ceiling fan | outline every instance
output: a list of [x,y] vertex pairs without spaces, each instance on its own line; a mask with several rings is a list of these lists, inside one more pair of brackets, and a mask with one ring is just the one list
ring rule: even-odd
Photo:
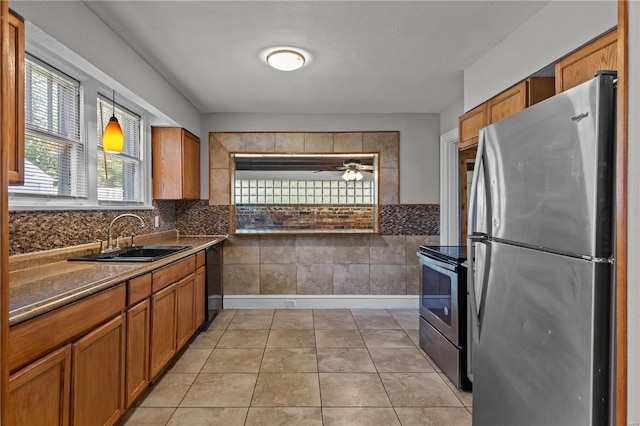
[[363,165],[360,160],[352,159],[348,159],[343,161],[343,165],[341,167],[337,167],[337,170],[346,170],[342,177],[345,181],[358,180],[358,181],[363,179],[363,175],[359,171],[372,172],[373,170],[373,165]]

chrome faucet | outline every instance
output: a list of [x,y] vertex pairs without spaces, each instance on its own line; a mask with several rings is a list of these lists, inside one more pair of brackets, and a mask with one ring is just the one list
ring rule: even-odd
[[103,252],[109,252],[119,250],[119,247],[113,247],[113,240],[112,231],[114,223],[118,220],[124,217],[132,217],[137,218],[140,222],[142,228],[144,228],[145,224],[142,218],[138,215],[129,213],[125,213],[118,216],[114,218],[111,222],[109,226],[108,235],[108,247]]

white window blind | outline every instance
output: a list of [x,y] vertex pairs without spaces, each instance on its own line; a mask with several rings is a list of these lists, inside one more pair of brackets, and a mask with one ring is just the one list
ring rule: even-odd
[[98,200],[110,202],[143,203],[142,182],[141,130],[141,118],[137,115],[116,104],[115,113],[123,133],[124,139],[123,151],[119,154],[106,153],[106,163],[102,146],[102,133],[114,111],[113,103],[103,97],[98,97],[97,108],[97,129],[98,151],[97,159],[98,181]]
[[31,56],[27,55],[25,61],[25,178],[23,186],[10,186],[8,191],[16,193],[60,197],[87,198],[87,193],[85,148],[81,135],[81,87],[79,82]]

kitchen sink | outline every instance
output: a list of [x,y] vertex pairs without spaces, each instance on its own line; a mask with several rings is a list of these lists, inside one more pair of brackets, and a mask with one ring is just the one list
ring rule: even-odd
[[134,247],[130,247],[119,250],[105,253],[97,253],[75,258],[68,259],[68,261],[86,261],[109,262],[152,262],[174,254],[191,248],[191,246],[138,246]]

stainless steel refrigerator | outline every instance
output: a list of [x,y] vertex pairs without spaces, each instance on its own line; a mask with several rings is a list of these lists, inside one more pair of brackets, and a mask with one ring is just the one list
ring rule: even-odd
[[473,179],[469,215],[469,284],[473,340],[473,425],[551,425],[601,425],[611,423],[613,352],[613,320],[615,172],[614,156],[615,124],[615,73],[603,72],[594,79],[481,129]]

